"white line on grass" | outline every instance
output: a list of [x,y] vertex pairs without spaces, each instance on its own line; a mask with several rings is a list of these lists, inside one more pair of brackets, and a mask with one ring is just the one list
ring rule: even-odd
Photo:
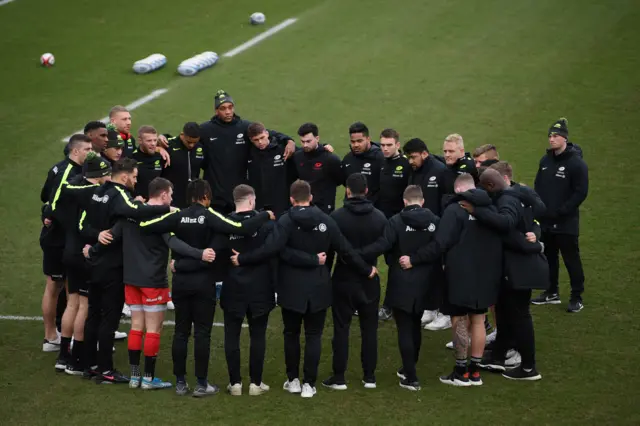
[[0,2],[0,6],[3,6],[10,3],[14,1],[15,0],[1,0]]
[[[28,316],[6,315],[0,315],[0,320],[21,321],[43,321],[43,316]],[[175,326],[175,321],[171,320],[167,320],[162,324],[171,326]],[[224,323],[213,322],[213,327],[223,327]],[[120,323],[127,324],[131,324],[131,320],[126,319],[120,321]],[[242,327],[248,327],[248,324],[242,324]]]
[[239,46],[223,54],[224,57],[228,57],[230,58],[237,55],[254,46],[269,37],[273,35],[296,22],[298,18],[290,18],[262,33]]
[[[143,105],[154,100],[159,97],[168,92],[169,89],[165,88],[155,90],[149,94],[134,101],[125,107],[130,111],[134,110]],[[62,141],[66,143],[73,134],[79,133],[83,133],[83,128],[74,133],[63,138]],[[99,120],[106,123],[109,119],[108,115]]]

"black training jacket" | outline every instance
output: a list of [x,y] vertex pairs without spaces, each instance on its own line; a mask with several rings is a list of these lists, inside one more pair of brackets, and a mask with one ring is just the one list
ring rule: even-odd
[[446,166],[431,155],[429,156],[420,168],[412,171],[408,184],[420,186],[422,190],[424,198],[424,207],[432,211],[435,215],[440,216],[441,212],[441,208],[442,198],[445,193],[446,178],[447,170]]
[[179,136],[168,140],[169,144],[167,151],[170,157],[170,165],[162,170],[162,176],[172,182],[173,186],[173,196],[172,205],[182,209],[187,207],[191,204],[186,195],[188,184],[199,177],[202,166],[204,162],[204,148],[201,142],[196,143],[191,150],[187,149]]
[[[83,237],[89,240],[97,237],[96,232],[112,229],[119,219],[132,218],[138,220],[144,220],[169,211],[169,206],[150,206],[133,199],[128,189],[124,185],[111,181],[96,189],[93,195],[88,209],[81,219],[79,227]],[[123,259],[122,242],[110,244],[100,251],[98,255],[91,257],[92,271],[93,280],[107,280],[116,277],[115,273],[121,274]]]
[[[275,285],[273,271],[274,259],[267,259],[256,263],[244,264],[238,267],[230,267],[221,292],[221,306],[224,311],[243,319],[249,310],[254,317],[269,313],[275,306]],[[227,242],[229,250],[233,249],[240,253],[249,252],[262,246],[267,238],[274,230],[276,226],[274,222],[267,222],[251,235],[247,236],[236,234],[229,235]],[[253,211],[235,213],[229,214],[230,219],[241,223],[256,216],[259,212]]]
[[[210,183],[213,194],[212,207],[221,211],[232,212],[234,204],[232,194],[233,190],[236,186],[247,182],[247,166],[251,144],[247,134],[247,128],[251,122],[237,116],[229,123],[224,122],[215,115],[212,119],[200,125],[201,139],[204,148],[205,160],[202,166],[204,173],[204,178]],[[285,145],[292,138],[279,132],[269,131],[271,137],[275,137],[279,144]]]
[[416,314],[423,312],[427,302],[427,296],[432,286],[438,285],[441,265],[438,259],[428,263],[415,264],[412,268],[406,270],[402,269],[399,263],[400,257],[414,253],[431,242],[434,238],[440,219],[429,210],[416,205],[410,205],[391,218],[385,228],[383,238],[359,251],[365,258],[371,255],[378,255],[382,253],[388,253],[389,265],[389,271],[387,301],[389,307]]
[[579,235],[579,207],[587,197],[589,182],[587,165],[581,157],[581,152],[574,146],[567,146],[566,151],[556,156],[552,150],[548,150],[546,155],[540,160],[539,167],[535,180],[534,188],[546,206],[546,214],[540,218],[542,229],[545,232],[574,235]]
[[[140,223],[143,232],[162,233],[172,232],[189,246],[199,249],[212,248],[211,242],[216,234],[234,234],[251,235],[263,224],[269,220],[269,213],[263,212],[242,223],[234,221],[217,212],[198,203],[194,203],[186,209],[168,214]],[[194,271],[190,268],[180,271],[174,275],[174,284],[178,283],[185,288],[196,288],[202,285],[214,285],[215,274],[216,270],[214,266],[202,264],[201,268]],[[179,253],[174,253],[173,256],[177,262],[185,258]]]
[[380,187],[380,171],[384,161],[384,156],[379,146],[375,143],[371,143],[370,149],[360,154],[357,154],[351,151],[345,155],[341,163],[344,183],[351,174],[360,173],[364,175],[367,179],[368,192],[367,193],[367,198],[375,202],[377,200]]
[[143,151],[139,149],[133,152],[132,157],[137,163],[138,171],[137,182],[135,186],[134,195],[137,196],[141,196],[147,201],[149,197],[149,184],[153,179],[162,175],[165,162],[160,153],[156,152],[149,154],[143,152]]
[[531,211],[531,215],[535,218],[539,218],[543,217],[546,211],[546,207],[544,203],[539,196],[535,190],[525,185],[520,184],[516,182],[511,182],[511,189],[518,193],[522,201]]
[[256,195],[256,209],[272,210],[278,218],[290,207],[289,198],[289,189],[294,173],[292,169],[293,163],[292,159],[285,161],[284,156],[285,146],[278,143],[275,138],[271,138],[270,143],[265,149],[261,150],[252,145],[249,151],[249,155],[247,176],[249,185],[254,188]]
[[42,226],[40,237],[40,243],[41,247],[49,247],[62,248],[65,244],[65,233],[63,225],[56,218],[52,216],[52,211],[57,207],[57,203],[64,185],[75,176],[82,174],[82,166],[77,164],[67,157],[53,166],[49,171],[45,182],[41,190],[41,200],[44,205],[42,208],[42,220],[47,218],[52,220],[51,226]]
[[65,232],[65,246],[63,254],[63,263],[68,266],[79,267],[85,266],[86,262],[82,252],[84,245],[78,226],[82,213],[89,208],[93,195],[100,185],[92,183],[82,176],[77,175],[68,182],[68,184],[63,186],[55,210],[51,211],[53,215],[64,228]]
[[439,156],[434,156],[434,158],[440,161],[445,165],[447,169],[445,173],[444,192],[446,194],[454,194],[454,184],[457,177],[465,173],[471,174],[477,186],[479,179],[478,171],[475,165],[475,162],[469,153],[465,151],[465,155],[459,159],[451,166],[446,165],[444,158]]
[[301,149],[296,151],[293,156],[294,166],[295,164],[293,180],[299,179],[307,181],[310,184],[313,197],[313,204],[326,214],[330,214],[335,209],[336,191],[336,187],[343,184],[343,178],[340,159],[336,155],[325,150],[323,146],[319,145],[315,151],[307,153]]
[[404,191],[409,184],[409,180],[412,172],[407,158],[403,154],[399,154],[390,158],[384,158],[380,171],[380,181],[378,195],[375,204],[376,208],[383,212],[386,217],[389,218],[398,213],[404,208],[403,197]]
[[321,311],[330,307],[332,299],[332,289],[328,267],[318,264],[317,253],[336,251],[341,258],[357,270],[360,275],[368,276],[373,268],[357,255],[349,243],[341,233],[335,221],[315,206],[306,207],[298,206],[292,208],[279,219],[277,229],[262,247],[246,253],[241,253],[238,259],[240,265],[256,263],[279,253],[280,259],[278,270],[279,277],[276,289],[278,293],[278,303],[282,308],[301,313]]
[[[331,218],[335,221],[343,235],[356,251],[372,243],[382,236],[387,220],[385,216],[380,210],[376,209],[371,201],[363,198],[349,198],[344,201],[344,206],[331,214]],[[380,287],[379,276],[372,279],[362,276],[351,266],[338,259],[335,266],[332,279],[333,287],[333,297],[349,298],[354,304],[374,302],[380,298]],[[377,256],[371,256],[363,259],[368,265],[377,266]]]
[[459,205],[459,201],[465,200],[474,205],[476,210],[488,210],[497,215],[497,210],[492,204],[492,199],[484,190],[474,189],[453,196],[444,210],[434,243],[410,255],[412,264],[420,264],[426,261],[433,261],[443,254],[445,267],[446,293],[450,304],[475,309],[485,309],[496,303],[502,275],[502,237],[499,233],[487,226],[470,214]]

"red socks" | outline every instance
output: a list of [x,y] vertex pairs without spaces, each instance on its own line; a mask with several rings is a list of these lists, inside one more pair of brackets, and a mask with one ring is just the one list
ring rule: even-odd
[[156,357],[159,351],[160,345],[160,334],[156,333],[151,333],[147,332],[145,337],[144,350],[144,357]]
[[142,350],[142,343],[143,331],[139,330],[130,330],[130,332],[128,338],[128,348],[129,350],[140,351]]

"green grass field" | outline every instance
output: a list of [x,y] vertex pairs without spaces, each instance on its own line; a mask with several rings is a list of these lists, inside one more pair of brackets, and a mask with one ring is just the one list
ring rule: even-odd
[[[582,209],[582,250],[586,273],[585,311],[574,316],[564,312],[565,305],[534,307],[539,367],[544,380],[534,383],[515,383],[485,373],[482,388],[453,389],[440,384],[436,377],[450,369],[453,355],[444,348],[450,332],[425,332],[418,372],[424,388],[415,394],[398,388],[394,370],[400,364],[394,323],[381,324],[377,391],[366,391],[360,386],[359,341],[355,325],[348,378],[350,389],[342,393],[319,389],[316,398],[306,401],[281,391],[284,374],[280,311],[272,312],[264,378],[273,390],[261,398],[218,396],[203,401],[176,397],[173,392],[143,393],[123,387],[99,387],[82,380],[54,374],[54,354],[41,353],[42,323],[0,321],[0,424],[206,424],[640,424],[637,402],[640,395],[638,289],[639,229],[634,205],[640,180],[635,172],[640,156],[634,143],[640,129],[638,106],[640,99],[639,2],[630,0],[488,0],[480,3],[469,0],[394,2],[379,0],[285,0],[224,2],[219,0],[109,2],[18,0],[0,8],[2,66],[0,70],[0,260],[1,280],[0,315],[40,315],[42,288],[39,211],[39,192],[48,168],[62,157],[61,138],[93,119],[105,116],[112,105],[128,103],[162,87],[170,92],[134,111],[134,128],[148,123],[175,135],[185,121],[204,121],[212,115],[214,91],[224,87],[236,100],[238,114],[293,135],[301,122],[314,121],[320,126],[322,138],[344,154],[348,148],[347,127],[361,119],[375,132],[394,126],[404,139],[421,136],[436,153],[447,133],[462,133],[469,149],[487,142],[499,146],[501,157],[513,163],[517,180],[532,184],[540,156],[545,152],[547,127],[560,116],[568,116],[571,139],[582,145],[590,171],[590,195]],[[248,15],[256,10],[266,13],[268,27],[295,16],[299,22],[233,58],[222,58],[216,66],[191,79],[175,74],[178,62],[206,49],[224,53],[267,29],[248,25]],[[214,328],[210,379],[221,386],[227,383],[221,328]],[[131,63],[154,52],[164,53],[170,61],[165,69],[143,77],[132,73]],[[157,375],[171,379],[170,344],[173,328],[165,329]],[[326,327],[319,378],[330,375],[330,326]],[[46,51],[54,52],[58,64],[52,69],[40,69],[37,58]],[[116,364],[126,371],[126,344],[117,343]],[[563,270],[561,289],[567,303],[568,283]],[[243,360],[248,353],[248,339],[244,339]]]

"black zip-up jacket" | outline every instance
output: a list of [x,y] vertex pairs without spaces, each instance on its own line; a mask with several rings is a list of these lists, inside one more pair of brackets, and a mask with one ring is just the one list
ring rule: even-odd
[[475,165],[475,162],[469,153],[465,151],[465,155],[457,160],[452,166],[447,165],[445,160],[442,156],[433,155],[434,158],[442,162],[446,166],[447,170],[445,174],[444,191],[445,194],[454,194],[454,184],[457,177],[465,173],[469,173],[473,177],[476,184],[477,185],[479,181],[478,171]]
[[427,303],[427,296],[431,287],[439,282],[441,264],[438,260],[431,263],[417,263],[411,268],[406,270],[402,269],[399,263],[400,257],[412,254],[433,241],[440,219],[429,210],[416,205],[406,206],[399,214],[391,218],[385,228],[383,238],[357,252],[365,257],[387,253],[390,260],[389,269],[387,304],[391,307],[410,313],[418,314],[422,312]]
[[[277,229],[262,247],[246,253],[241,253],[238,257],[239,264],[244,265],[262,261],[281,252],[278,270],[279,278],[277,285],[278,303],[282,308],[300,313],[321,311],[331,306],[332,292],[329,270],[325,265],[319,265],[317,254],[323,252],[328,254],[335,250],[342,259],[353,267],[363,276],[369,276],[373,268],[357,255],[349,243],[341,233],[335,221],[316,207],[294,206],[279,219]],[[311,261],[302,262],[306,254]]]
[[383,212],[388,219],[398,213],[404,208],[403,197],[404,191],[408,185],[412,170],[408,160],[404,155],[399,154],[390,158],[384,158],[380,171],[380,186],[375,204],[376,208]]
[[441,207],[442,198],[445,193],[446,177],[447,170],[446,166],[431,155],[429,155],[420,168],[412,171],[408,184],[420,186],[422,190],[424,198],[424,202],[423,206],[439,217],[442,209]]
[[546,207],[544,203],[536,192],[536,191],[531,188],[516,182],[511,182],[511,189],[518,193],[522,201],[531,211],[533,218],[539,218],[543,217],[546,211]]
[[[81,218],[80,227],[82,235],[87,239],[97,238],[96,232],[112,229],[119,219],[132,218],[138,220],[143,220],[169,211],[169,206],[150,206],[134,200],[129,191],[125,186],[111,180],[95,190],[85,217]],[[91,263],[93,265],[92,276],[101,279],[111,279],[122,273],[123,259],[122,242],[110,244],[96,256],[92,256]]]
[[[141,232],[138,222],[132,218],[119,220],[112,229],[111,233],[113,237],[111,244],[122,244],[123,250],[123,278],[124,284],[147,288],[168,288],[167,268],[169,257],[169,248],[183,256],[201,260],[203,251],[189,246],[171,233],[159,234],[150,234]],[[107,247],[97,242],[90,250],[90,257],[99,256]]]
[[190,206],[190,201],[186,199],[186,191],[189,183],[199,177],[202,166],[204,162],[204,148],[201,141],[194,145],[193,149],[188,150],[179,136],[169,139],[169,146],[167,150],[170,156],[170,166],[163,169],[162,176],[172,182],[173,186],[173,196],[172,205],[182,209]]
[[[263,224],[269,220],[269,213],[263,212],[242,223],[234,221],[217,212],[211,208],[207,208],[197,202],[186,209],[161,216],[157,218],[141,222],[140,226],[144,232],[159,233],[173,232],[179,238],[190,246],[199,249],[211,248],[218,249],[210,245],[218,234],[232,234],[251,235]],[[202,262],[200,268],[179,268],[174,276],[174,284],[178,283],[185,288],[190,287],[197,288],[203,285],[214,285],[216,277],[217,267],[225,265],[216,259],[215,265]],[[172,253],[177,263],[185,258],[179,253]]]
[[290,207],[289,198],[289,189],[294,173],[292,169],[294,164],[292,159],[285,161],[284,156],[285,146],[278,143],[275,138],[271,138],[270,143],[265,149],[261,150],[252,145],[249,152],[248,168],[247,175],[249,185],[254,188],[256,195],[256,209],[272,210],[278,218]]
[[294,154],[292,160],[294,161],[295,169],[293,180],[299,179],[307,181],[310,184],[313,197],[313,204],[326,214],[330,214],[335,208],[336,192],[336,188],[343,184],[343,176],[341,168],[341,161],[336,155],[325,150],[323,146],[319,145],[315,151],[307,153],[302,150],[297,150]]
[[47,178],[41,190],[41,200],[44,204],[42,208],[42,221],[47,218],[52,220],[51,226],[42,226],[40,237],[41,247],[49,247],[62,248],[65,244],[65,231],[63,226],[56,217],[52,217],[52,212],[57,207],[57,203],[64,185],[75,176],[82,174],[82,166],[77,164],[67,157],[53,166],[48,173]]
[[[375,208],[370,200],[359,198],[349,198],[344,201],[344,206],[331,214],[331,218],[335,221],[343,235],[356,251],[378,240],[382,235],[387,222],[385,215],[379,210]],[[354,304],[374,302],[380,298],[380,282],[377,276],[373,279],[365,278],[350,266],[339,260],[335,266],[332,279],[333,287],[333,298],[341,297],[350,299]],[[377,266],[377,256],[371,256],[363,259],[368,265]]]
[[496,303],[502,275],[502,236],[470,214],[459,205],[459,201],[465,200],[474,205],[475,210],[489,210],[495,215],[498,211],[492,204],[492,199],[484,190],[474,189],[452,196],[445,207],[434,243],[410,255],[412,265],[435,261],[440,255],[444,255],[445,273],[449,303],[453,305],[475,309],[485,309]]
[[[202,166],[204,173],[204,179],[210,183],[213,194],[212,207],[225,212],[232,212],[234,206],[232,194],[233,190],[236,186],[247,182],[247,165],[249,157],[249,150],[252,145],[247,135],[247,129],[250,123],[236,115],[231,122],[227,123],[214,116],[212,119],[200,125],[201,142],[204,147],[205,160]],[[275,138],[279,143],[284,145],[292,138],[279,132],[269,131],[270,136]]]
[[132,157],[137,162],[138,170],[137,182],[135,187],[134,194],[135,196],[141,195],[146,201],[149,197],[149,191],[148,193],[149,184],[153,179],[162,175],[165,162],[160,153],[156,152],[149,154],[143,152],[143,151],[139,149],[133,152]]
[[546,206],[546,214],[540,218],[543,232],[575,235],[579,235],[579,207],[587,197],[589,183],[587,166],[576,147],[572,145],[567,147],[564,152],[556,156],[552,150],[548,150],[546,155],[542,157],[535,180],[534,188]]
[[84,245],[78,226],[82,212],[88,209],[93,195],[100,185],[92,183],[82,176],[77,175],[62,187],[61,193],[55,208],[52,212],[53,215],[63,227],[65,231],[65,245],[63,255],[63,261],[66,265],[78,267],[83,267],[86,263],[82,251]]
[[367,187],[368,185],[367,199],[376,202],[380,188],[380,171],[384,161],[384,156],[381,150],[377,144],[371,143],[370,149],[360,154],[357,154],[351,151],[345,155],[341,163],[343,178],[343,184],[350,174],[357,173],[362,173],[367,179]]
[[[225,311],[243,319],[249,310],[254,317],[266,314],[275,307],[275,286],[273,270],[275,259],[268,259],[263,261],[229,268],[228,274],[221,291],[221,306]],[[229,235],[227,242],[229,251],[233,249],[240,253],[248,252],[262,246],[267,238],[274,230],[276,226],[274,222],[266,222],[260,229],[249,236],[234,234]],[[229,214],[230,219],[241,223],[256,216],[259,212],[253,211]]]

